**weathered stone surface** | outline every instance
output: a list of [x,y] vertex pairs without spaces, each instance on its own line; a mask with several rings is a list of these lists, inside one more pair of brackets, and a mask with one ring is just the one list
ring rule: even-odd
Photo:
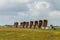
[[18,28],[18,22],[14,22],[14,27]]
[[29,22],[26,22],[26,28],[28,28],[29,24]]
[[39,24],[38,27],[41,28],[43,23],[42,20],[39,20]]
[[23,22],[21,22],[20,25],[21,28],[23,26]]
[[25,27],[26,23],[24,20],[23,25],[23,29]]
[[34,26],[35,29],[37,25],[38,27],[38,21],[35,21]]
[[33,21],[30,21],[30,27],[31,29],[33,25]]
[[49,20],[43,20],[43,27],[47,27],[48,21]]

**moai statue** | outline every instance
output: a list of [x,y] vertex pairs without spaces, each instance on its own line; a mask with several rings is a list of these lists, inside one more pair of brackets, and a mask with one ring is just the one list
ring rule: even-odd
[[48,21],[47,20],[43,20],[43,27],[47,27]]
[[18,22],[14,22],[14,27],[18,28]]
[[20,25],[21,28],[23,26],[23,22],[21,22]]
[[25,27],[26,23],[24,20],[23,25],[23,29]]
[[26,28],[28,28],[29,24],[29,22],[26,22]]
[[38,27],[38,21],[35,21],[34,26],[35,29],[37,25]]
[[39,22],[38,27],[41,28],[42,26],[42,20],[39,20]]
[[48,20],[43,20],[43,24],[42,27],[43,25],[42,29],[47,29],[48,27],[47,28]]
[[31,29],[33,25],[33,21],[30,21],[30,27]]

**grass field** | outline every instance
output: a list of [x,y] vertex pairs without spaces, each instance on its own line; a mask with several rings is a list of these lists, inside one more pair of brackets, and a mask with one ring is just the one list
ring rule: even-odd
[[28,29],[24,28],[26,29],[20,28],[2,28],[1,26],[0,31],[0,40],[60,40],[60,30],[59,29],[55,30],[51,29],[53,30],[48,30],[36,29]]

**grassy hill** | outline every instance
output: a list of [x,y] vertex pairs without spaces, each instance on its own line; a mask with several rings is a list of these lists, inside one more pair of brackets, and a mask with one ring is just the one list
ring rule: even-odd
[[56,30],[48,30],[36,29],[28,29],[24,28],[26,29],[20,28],[4,28],[0,27],[0,40],[60,40],[60,31]]

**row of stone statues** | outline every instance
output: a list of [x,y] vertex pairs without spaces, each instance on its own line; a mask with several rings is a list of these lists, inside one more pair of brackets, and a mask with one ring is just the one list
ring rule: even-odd
[[[49,20],[38,20],[40,21],[35,21],[25,22],[25,21],[20,23],[20,27],[26,28],[30,27],[29,28],[35,27],[34,28],[38,27],[39,28],[43,27],[47,27],[48,21]],[[18,22],[15,22],[14,25],[14,27],[18,28]]]

